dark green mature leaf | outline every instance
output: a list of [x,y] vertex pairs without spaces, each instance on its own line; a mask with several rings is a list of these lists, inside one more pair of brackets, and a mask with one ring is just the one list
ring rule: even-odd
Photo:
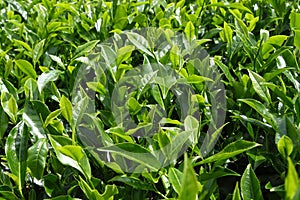
[[26,126],[23,122],[19,122],[10,132],[7,138],[7,140],[5,146],[5,152],[9,168],[11,172],[11,177],[15,182],[18,187],[20,193],[22,196],[22,190],[24,186],[25,182],[26,170],[27,166],[26,162],[27,158],[27,143],[29,134]]
[[214,60],[215,62],[220,68],[223,72],[224,74],[231,84],[235,82],[235,80],[231,74],[227,66],[217,59],[215,58]]
[[242,140],[238,140],[228,145],[221,151],[201,161],[196,164],[199,165],[212,162],[223,160],[225,160],[232,157],[256,147],[261,146],[260,144],[253,142]]
[[201,186],[197,179],[197,177],[194,170],[192,165],[189,159],[188,158],[187,154],[185,154],[184,165],[184,169],[182,177],[181,186],[182,186],[180,191],[179,198],[180,200],[184,200],[188,199],[192,200],[196,200],[198,195],[199,191],[201,191]]
[[[46,194],[50,197],[55,196],[57,194],[62,194],[63,192],[63,191],[59,182],[59,178],[58,175],[53,174],[49,174],[43,177],[44,183],[44,187]],[[51,164],[53,164],[52,162]]]
[[0,191],[0,199],[3,200],[19,200],[20,198],[16,196],[13,192],[9,191]]
[[43,139],[40,139],[33,145],[28,149],[28,152],[27,165],[31,172],[32,176],[40,180],[43,176],[45,167],[46,166],[46,162],[48,151],[48,142],[46,138],[41,138]]
[[245,170],[241,179],[241,194],[244,200],[245,199],[253,199],[262,200],[263,198],[261,190],[259,181],[255,174],[255,173],[251,167],[251,166],[249,163],[247,167]]

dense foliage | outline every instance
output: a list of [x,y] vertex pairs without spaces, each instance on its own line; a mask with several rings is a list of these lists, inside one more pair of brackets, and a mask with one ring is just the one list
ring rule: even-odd
[[[135,0],[114,0],[110,2],[94,0],[62,1],[57,0],[0,0],[0,154],[1,158],[0,189],[0,199],[185,199],[300,199],[299,161],[300,157],[300,80],[299,76],[300,36],[300,14],[298,1],[274,0],[263,1],[243,0],[237,1],[199,0],[195,1],[185,0],[178,1],[156,0],[143,1]],[[152,35],[158,41],[163,37],[166,42],[174,32],[184,35],[187,41],[196,43],[195,52],[206,50],[209,55],[197,60],[180,45],[152,46],[147,37]],[[89,69],[88,65],[98,59],[108,66],[101,76],[83,86],[78,84],[78,77]],[[189,85],[194,92],[186,102],[189,106],[194,105],[200,112],[195,114],[193,108],[184,114],[180,99],[176,93],[180,84]],[[152,70],[142,75],[138,88],[133,91],[126,89],[129,84],[122,85],[125,77],[134,77],[139,65],[152,66]],[[82,90],[88,88],[95,93],[94,99],[95,113],[81,113],[85,109],[89,109],[88,95]],[[125,126],[127,118],[117,117],[116,112],[125,110],[137,127]],[[196,64],[208,66],[209,61],[214,71],[208,75],[197,71]],[[221,94],[226,94],[226,108],[213,107],[219,100]],[[219,124],[215,110],[223,109],[224,123]],[[173,69],[172,73],[155,67],[154,63]],[[146,130],[154,132],[150,139],[141,136]],[[220,84],[224,86],[225,91],[211,90]],[[148,31],[132,33],[123,31],[132,29]],[[111,47],[107,41],[112,37],[116,39]],[[125,101],[111,98],[129,96]],[[143,29],[151,26],[157,29]],[[212,125],[214,131],[208,134]]]

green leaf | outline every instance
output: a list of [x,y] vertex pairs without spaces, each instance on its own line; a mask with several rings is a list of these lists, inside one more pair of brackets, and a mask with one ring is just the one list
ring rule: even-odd
[[182,187],[181,181],[182,182],[183,173],[177,169],[172,167],[173,168],[169,168],[168,175],[170,182],[172,185],[176,193],[179,195]]
[[131,186],[136,189],[143,190],[148,190],[155,191],[153,185],[139,179],[134,177],[128,177],[127,175],[124,175],[120,176],[116,176],[109,180],[109,182],[121,182],[130,186]]
[[60,57],[53,55],[49,55],[50,58],[54,61],[61,67],[64,69],[65,69],[65,67]]
[[262,54],[264,59],[268,58],[271,51],[272,51],[276,48],[274,48],[275,44],[277,46],[281,46],[283,43],[288,37],[289,36],[281,35],[277,35],[270,37],[264,44],[263,42],[262,49]]
[[[59,178],[58,175],[53,174],[49,174],[43,177],[44,183],[44,188],[47,195],[51,197],[54,196],[56,196],[56,194],[61,194],[63,193],[62,188],[59,182]],[[53,165],[54,165],[54,162],[50,163]]]
[[184,31],[185,34],[189,42],[190,42],[196,38],[195,35],[195,28],[192,22],[190,20],[186,25]]
[[277,144],[278,151],[279,151],[281,155],[285,158],[289,157],[293,150],[293,144],[292,140],[288,137],[289,136],[283,135],[280,139],[278,143]]
[[63,117],[66,119],[69,124],[72,124],[72,104],[68,98],[67,98],[63,95],[60,100],[60,109],[61,107]]
[[291,159],[289,157],[287,158],[288,162],[288,168],[287,175],[285,179],[285,185],[286,195],[286,199],[288,199],[289,200],[294,198],[296,192],[299,185],[299,180],[297,172],[293,163]]
[[56,154],[57,158],[62,164],[73,167],[79,171],[89,179],[91,178],[91,170],[88,158],[83,149],[79,146],[71,145],[72,141],[69,140],[69,138],[61,137],[57,137],[51,136],[49,135],[50,142]]
[[300,48],[300,30],[295,30],[294,33],[294,44],[299,50]]
[[231,84],[235,82],[235,80],[231,74],[227,66],[220,61],[216,58],[214,60],[215,62],[220,68],[223,72],[225,76]]
[[43,138],[46,138],[46,136],[41,119],[41,117],[39,113],[34,106],[32,102],[28,101],[26,101],[23,114],[22,116],[25,123],[29,129],[33,136],[34,134],[36,140]]
[[272,83],[263,83],[263,86],[265,86],[271,89],[277,96],[277,98],[280,98],[285,105],[286,105],[291,109],[293,109],[294,106],[292,100],[281,90],[283,89],[281,89],[276,85]]
[[37,100],[38,98],[38,86],[36,80],[35,80],[31,78],[27,79],[24,85],[24,90],[26,97],[30,100]]
[[187,154],[185,152],[184,159],[184,169],[182,177],[181,188],[178,200],[185,200],[189,199],[190,200],[194,200],[198,199],[198,192],[199,192],[201,188],[201,184],[198,182],[196,174],[190,161],[188,158]]
[[138,49],[142,51],[150,56],[154,58],[154,57],[153,53],[148,50],[149,46],[149,43],[148,42],[143,36],[133,32],[127,32],[126,34],[127,36],[129,41]]
[[114,14],[114,23],[113,27],[114,29],[118,29],[122,30],[126,27],[128,23],[127,8],[127,4],[119,4],[116,9],[116,12]]
[[161,106],[164,111],[165,109],[164,102],[162,98],[161,93],[158,86],[159,85],[153,84],[151,86],[151,93],[156,102]]
[[271,99],[268,88],[265,86],[261,84],[265,82],[265,81],[263,77],[262,77],[258,74],[249,70],[248,69],[249,75],[249,76],[252,82],[253,88],[258,95],[267,103],[269,104]]
[[14,192],[8,191],[0,191],[0,199],[3,200],[19,200],[20,198],[15,195]]
[[88,199],[93,200],[113,200],[114,195],[118,194],[118,190],[116,186],[114,185],[107,185],[105,186],[105,190],[103,194],[100,194],[96,189],[92,189],[81,177],[79,177],[80,181],[79,180],[79,185],[82,190]]
[[180,58],[181,60],[180,54],[180,50],[177,44],[174,44],[171,49],[170,52],[170,61],[172,62],[173,66],[178,67],[180,64]]
[[260,144],[253,142],[243,140],[239,140],[229,144],[221,151],[201,161],[196,164],[198,165],[214,162],[216,161],[225,160],[229,158],[233,157],[244,152],[256,147],[261,146]]
[[17,121],[17,115],[18,107],[17,103],[15,99],[11,94],[4,92],[2,92],[1,95],[1,104],[3,109],[5,113],[9,116],[13,123],[16,123]]
[[220,32],[220,37],[224,40],[222,41],[228,42],[228,47],[231,47],[232,43],[233,36],[233,32],[229,25],[224,21],[224,25],[223,30],[224,31]]
[[133,97],[130,97],[127,103],[127,105],[129,109],[130,112],[134,115],[136,115],[141,109],[142,108],[138,101]]
[[51,124],[51,120],[52,121],[60,115],[62,111],[61,109],[58,109],[54,111],[49,114],[46,119],[44,123],[44,128],[46,128],[49,124],[50,122]]
[[46,72],[45,72],[41,74],[38,78],[37,82],[38,86],[38,89],[40,93],[44,90],[43,89],[49,82],[57,80],[57,79],[62,72],[58,70],[51,70]]
[[300,30],[300,23],[299,25],[300,17],[300,13],[292,12],[291,12],[289,17],[290,19],[290,27],[293,29],[298,30],[296,29]]
[[243,102],[247,104],[259,113],[276,131],[277,127],[275,116],[271,113],[269,111],[262,103],[254,99],[239,99],[237,100]]
[[68,165],[75,168],[78,166],[81,168],[77,169],[82,172],[86,177],[86,178],[90,179],[91,177],[91,170],[88,158],[84,151],[80,146],[70,145],[66,145],[64,146],[57,146],[56,148],[59,152],[68,157],[74,160],[74,161],[78,164],[74,166],[70,165],[72,163],[68,163]]
[[73,60],[88,53],[92,53],[91,52],[100,41],[98,40],[93,40],[91,41],[90,41],[85,44],[81,45],[77,47],[72,58],[72,60]]
[[241,196],[239,187],[239,183],[237,182],[235,187],[233,195],[232,200],[241,200]]
[[2,139],[8,127],[8,121],[9,121],[7,116],[2,107],[0,107],[0,119],[1,123],[0,130],[0,140]]
[[42,40],[36,44],[33,50],[33,56],[32,56],[34,65],[35,67],[35,65],[38,61],[42,55],[43,53],[43,46],[44,48],[45,39]]
[[221,177],[228,176],[239,176],[241,175],[229,169],[222,166],[217,166],[212,169],[212,170],[207,173],[203,173],[199,175],[199,180],[204,181],[206,181],[212,179],[217,179]]
[[120,47],[122,48],[118,49],[117,54],[117,58],[116,63],[118,67],[122,62],[123,62],[129,59],[132,53],[132,51],[136,48],[132,45],[127,45],[129,46]]
[[40,139],[28,149],[28,153],[27,164],[29,169],[30,169],[32,176],[38,179],[38,180],[42,179],[44,173],[45,165],[46,167],[46,162],[48,151],[48,143],[46,138],[41,138],[43,139]]
[[209,78],[203,76],[195,75],[197,74],[193,74],[187,77],[187,81],[189,84],[193,84],[193,83],[195,84],[200,83],[204,83],[202,82],[208,81],[213,82],[213,80]]
[[263,198],[261,190],[259,181],[255,174],[255,173],[251,167],[251,166],[249,163],[243,174],[241,180],[241,190],[242,198],[245,199],[249,199],[262,200]]
[[18,68],[24,73],[30,77],[34,79],[38,78],[37,77],[36,70],[35,72],[34,68],[31,63],[30,64],[27,60],[23,60],[19,59],[21,60],[15,60],[15,62]]
[[15,182],[18,187],[20,193],[22,196],[22,188],[24,187],[25,181],[26,172],[27,164],[26,166],[27,154],[27,150],[28,132],[27,128],[24,124],[23,122],[20,122],[11,130],[7,138],[7,140],[5,146],[5,152],[9,168],[11,172],[12,176],[11,176]]
[[106,147],[98,148],[97,151],[104,152],[108,152],[116,154],[120,156],[128,159],[134,162],[142,165],[150,169],[150,170],[157,171],[161,168],[161,164],[151,153],[151,152],[139,145],[130,143],[121,143],[119,144],[118,144]]

